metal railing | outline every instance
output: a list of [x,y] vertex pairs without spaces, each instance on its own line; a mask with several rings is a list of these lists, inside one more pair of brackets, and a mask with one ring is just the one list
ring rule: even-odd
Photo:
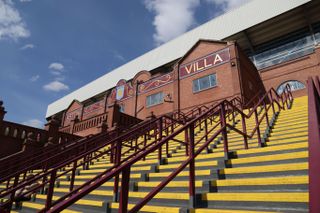
[[[160,191],[175,177],[184,169],[189,165],[189,192],[191,204],[194,205],[195,191],[195,159],[203,150],[207,148],[210,144],[218,135],[222,135],[224,143],[224,151],[227,158],[229,155],[227,129],[228,127],[243,136],[244,140],[244,147],[248,149],[247,140],[257,134],[258,143],[261,147],[262,141],[260,135],[260,126],[264,120],[269,124],[268,112],[274,115],[279,111],[286,108],[290,108],[293,100],[291,92],[288,86],[284,93],[280,96],[272,89],[264,95],[250,112],[246,114],[240,109],[227,100],[223,101],[192,119],[182,126],[177,128],[168,135],[164,136],[163,120],[168,118],[161,117],[153,121],[157,124],[157,137],[143,148],[134,153],[130,156],[125,156],[121,159],[121,143],[117,142],[115,152],[116,157],[115,165],[107,169],[92,179],[53,202],[51,199],[54,188],[54,183],[50,184],[47,197],[46,207],[39,212],[59,212],[69,206],[106,182],[114,178],[114,190],[115,200],[120,202],[119,208],[119,212],[128,212],[128,200],[130,173],[132,165],[141,160],[145,159],[149,154],[158,151],[160,154],[163,146],[180,134],[184,134],[186,139],[180,143],[185,145],[187,159],[172,173],[155,188],[144,198],[137,203],[129,212],[137,212]],[[226,118],[231,114],[240,117],[242,121],[242,131],[236,128],[228,122]],[[197,141],[195,141],[194,133],[197,128],[201,129],[199,124],[202,124],[205,132],[204,136]],[[255,119],[255,126],[249,134],[246,129],[246,119]],[[51,169],[51,180],[56,179],[56,169]],[[118,199],[119,183],[119,175],[122,174],[120,194]],[[212,122],[217,115],[221,119],[217,122]],[[258,107],[265,111],[258,114]],[[195,148],[198,143],[201,147],[196,150]],[[208,122],[213,123],[208,129]]]
[[310,76],[308,79],[308,135],[309,147],[308,145],[309,153],[309,212],[316,213],[320,212],[320,204],[319,200],[320,192],[320,162],[319,158],[320,154],[320,82],[318,76],[313,79]]

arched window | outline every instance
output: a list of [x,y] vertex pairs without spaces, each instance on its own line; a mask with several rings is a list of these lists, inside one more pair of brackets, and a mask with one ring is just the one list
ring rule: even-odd
[[287,81],[281,84],[277,89],[277,93],[280,94],[282,93],[285,88],[285,87],[288,83],[290,87],[292,92],[293,91],[303,89],[305,88],[305,86],[302,82],[295,80],[290,80],[292,81]]

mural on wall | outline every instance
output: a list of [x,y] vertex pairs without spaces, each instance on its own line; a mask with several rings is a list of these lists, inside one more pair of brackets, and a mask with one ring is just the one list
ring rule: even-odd
[[191,62],[186,64],[180,65],[179,71],[179,75],[180,79],[183,78],[187,77],[196,73],[201,72],[208,69],[225,63],[230,61],[230,55],[229,48],[225,48],[225,49],[215,52],[203,57],[197,59]]
[[94,116],[103,112],[101,112],[105,107],[105,101],[104,99],[100,101],[99,101],[88,106],[84,107],[83,114],[83,119],[86,119]]
[[154,89],[165,85],[169,83],[173,82],[173,72],[170,72],[170,73],[154,78],[139,85],[138,92],[139,94],[147,92]]
[[128,98],[129,98],[133,97],[134,93],[133,87],[131,83],[132,82],[126,82],[126,80],[122,79],[117,83],[116,87],[112,90],[111,95],[111,100],[116,101],[122,101]]

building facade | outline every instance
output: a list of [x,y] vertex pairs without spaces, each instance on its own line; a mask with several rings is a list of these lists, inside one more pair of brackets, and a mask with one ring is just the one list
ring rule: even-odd
[[[240,97],[243,102],[247,102],[259,92],[263,92],[273,87],[280,93],[288,82],[297,97],[307,94],[305,88],[307,77],[320,75],[320,13],[320,5],[319,1],[296,1],[287,2],[282,11],[275,14],[269,14],[267,19],[232,34],[222,39],[212,40],[217,38],[203,39],[195,35],[191,38],[198,40],[180,56],[169,61],[151,70],[135,70],[135,74],[127,75],[120,70],[118,79],[113,85],[109,82],[108,89],[100,88],[98,80],[61,99],[49,106],[47,116],[47,120],[54,115],[60,119],[62,131],[76,133],[69,128],[76,122],[82,122],[84,127],[77,133],[83,135],[94,134],[98,132],[97,127],[103,120],[107,120],[113,112],[115,104],[120,106],[119,111],[130,116],[145,119],[151,115],[159,115],[177,111],[187,111],[199,105],[211,105],[223,99],[230,99],[234,97]],[[243,14],[259,4],[262,0],[253,0],[253,1],[206,24],[212,26],[223,19],[227,22],[230,17]],[[183,35],[171,43],[185,39]],[[70,106],[64,107],[60,102],[68,103]],[[152,52],[144,56],[146,61]],[[195,31],[203,29],[200,25]],[[160,52],[162,47],[153,51]],[[91,121],[97,118],[99,122]],[[116,70],[107,75],[111,76]]]

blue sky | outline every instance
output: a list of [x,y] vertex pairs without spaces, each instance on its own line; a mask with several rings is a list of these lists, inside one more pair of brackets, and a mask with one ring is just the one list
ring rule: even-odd
[[223,13],[244,3],[249,0],[0,0],[0,97],[3,101],[7,112],[5,120],[36,126],[42,126],[45,122],[45,115],[48,104],[125,63],[199,25]]

